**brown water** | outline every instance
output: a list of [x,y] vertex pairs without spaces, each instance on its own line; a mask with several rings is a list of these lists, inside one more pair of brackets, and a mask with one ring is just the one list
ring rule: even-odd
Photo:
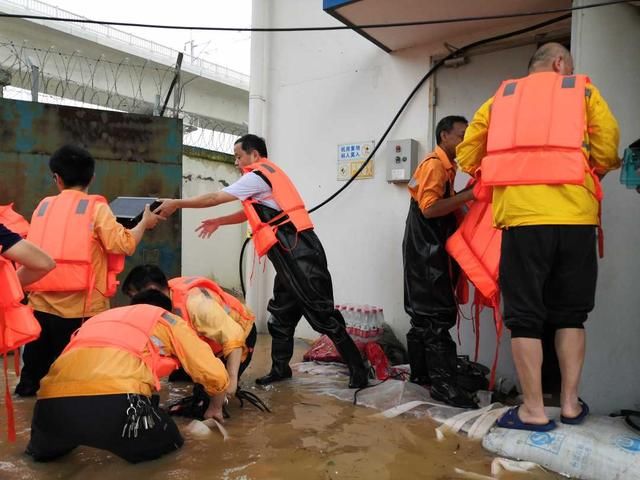
[[[15,399],[18,441],[8,445],[3,427],[0,440],[0,480],[60,479],[123,480],[131,478],[182,480],[187,479],[306,479],[432,479],[445,480],[467,478],[454,472],[454,467],[490,476],[491,456],[477,443],[458,436],[451,436],[440,442],[435,440],[434,423],[424,418],[400,417],[385,420],[371,418],[374,410],[353,405],[328,396],[306,392],[291,382],[282,382],[269,391],[253,390],[273,409],[271,414],[260,412],[249,405],[241,409],[236,402],[230,406],[230,417],[225,424],[231,438],[225,442],[217,431],[205,439],[185,435],[185,445],[181,450],[155,461],[137,465],[131,465],[107,452],[81,447],[62,459],[49,464],[38,464],[22,453],[29,438],[29,428],[34,399]],[[253,379],[269,370],[268,339],[261,336],[253,363],[243,379],[245,387],[252,385]],[[561,477],[552,474],[537,473],[522,475],[503,475],[501,479],[556,479]],[[191,388],[183,384],[171,387],[171,398],[189,392]],[[177,419],[178,426],[183,430],[190,421]],[[304,345],[296,347],[296,357],[300,359]],[[4,427],[4,403],[0,402],[0,413]]]

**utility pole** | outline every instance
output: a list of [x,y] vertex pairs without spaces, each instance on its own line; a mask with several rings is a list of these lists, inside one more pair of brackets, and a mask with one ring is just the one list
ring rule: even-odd
[[31,93],[32,101],[38,103],[39,79],[39,67],[35,65],[29,57],[27,56],[26,61],[28,65],[31,69]]
[[0,69],[0,98],[3,98],[3,94],[4,88],[5,87],[11,84],[11,80],[12,76],[11,71],[1,68]]

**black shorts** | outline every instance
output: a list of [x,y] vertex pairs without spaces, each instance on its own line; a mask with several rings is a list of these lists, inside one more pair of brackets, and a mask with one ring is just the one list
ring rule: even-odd
[[44,462],[54,460],[70,452],[80,445],[106,450],[132,463],[155,459],[179,448],[183,445],[183,439],[174,421],[148,397],[141,397],[144,402],[155,411],[153,427],[148,429],[139,428],[137,436],[123,434],[123,428],[127,419],[127,409],[130,404],[127,394],[115,394],[78,397],[66,397],[37,400],[32,421],[31,436],[26,452],[37,461]]
[[545,322],[556,328],[582,328],[589,312],[593,310],[597,276],[596,235],[595,226],[579,225],[541,225],[508,228],[503,231],[500,266],[500,285],[503,297],[505,325],[511,330],[511,337],[541,338]]

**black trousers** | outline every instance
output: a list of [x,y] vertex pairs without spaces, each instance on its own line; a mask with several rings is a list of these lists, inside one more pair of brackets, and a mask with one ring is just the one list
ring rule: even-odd
[[458,307],[455,292],[455,286],[458,280],[459,268],[448,254],[445,248],[446,240],[456,229],[456,219],[454,214],[433,218],[425,218],[416,201],[412,199],[407,217],[403,241],[404,297],[405,310],[411,319],[411,327],[406,336],[412,376],[419,383],[455,377],[456,361],[456,345],[449,332],[456,324]]
[[248,353],[244,361],[240,365],[238,375],[239,380],[243,372],[249,367],[252,358],[255,346],[257,339],[257,331],[256,327],[254,323],[245,341],[245,343],[248,349]]
[[53,362],[57,359],[69,342],[72,333],[81,326],[83,319],[79,318],[63,318],[46,312],[35,311],[34,316],[38,321],[42,329],[40,337],[34,341],[25,345],[23,355],[24,365],[21,372],[20,382],[32,384],[37,386],[42,378],[46,375]]
[[127,420],[127,410],[131,404],[126,394],[114,394],[77,397],[67,397],[37,400],[32,421],[31,438],[26,450],[36,461],[43,462],[54,460],[69,453],[78,446],[82,445],[106,450],[132,463],[151,460],[178,449],[183,445],[183,439],[174,421],[163,411],[151,404],[151,398],[135,395],[152,407],[160,419],[154,415],[155,425],[147,430],[139,428],[137,437],[122,436],[124,426]]
[[512,338],[520,337],[541,339],[544,335],[545,328],[582,328],[588,314],[594,307],[597,276],[596,227],[587,225],[535,225],[509,228],[503,231],[500,264],[500,282],[504,303],[504,323],[511,331]]
[[[293,342],[295,329],[303,315],[315,331],[328,336],[338,346],[353,343],[346,331],[345,322],[341,314],[334,306],[332,280],[328,268],[324,250],[320,241],[313,230],[297,232],[289,223],[280,227],[277,232],[279,243],[273,246],[267,254],[276,271],[273,293],[273,297],[269,302],[267,309],[271,314],[268,324],[268,329],[272,337],[272,359],[274,369],[282,374],[288,370],[288,363],[293,353]],[[362,359],[344,358],[346,362],[358,366]]]

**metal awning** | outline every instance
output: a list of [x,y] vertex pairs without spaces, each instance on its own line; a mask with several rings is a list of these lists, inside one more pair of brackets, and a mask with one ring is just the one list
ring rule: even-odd
[[[542,11],[571,7],[571,0],[387,0],[323,0],[323,7],[325,11],[346,25],[351,26],[470,17],[474,17]],[[538,23],[561,15],[560,13],[511,18],[388,28],[366,29],[353,28],[360,34],[388,52],[421,45],[442,45],[445,41],[454,45],[468,43],[488,37],[504,33]],[[551,36],[560,32],[568,33],[571,23],[567,20],[542,30],[531,33],[530,40],[544,32]]]

